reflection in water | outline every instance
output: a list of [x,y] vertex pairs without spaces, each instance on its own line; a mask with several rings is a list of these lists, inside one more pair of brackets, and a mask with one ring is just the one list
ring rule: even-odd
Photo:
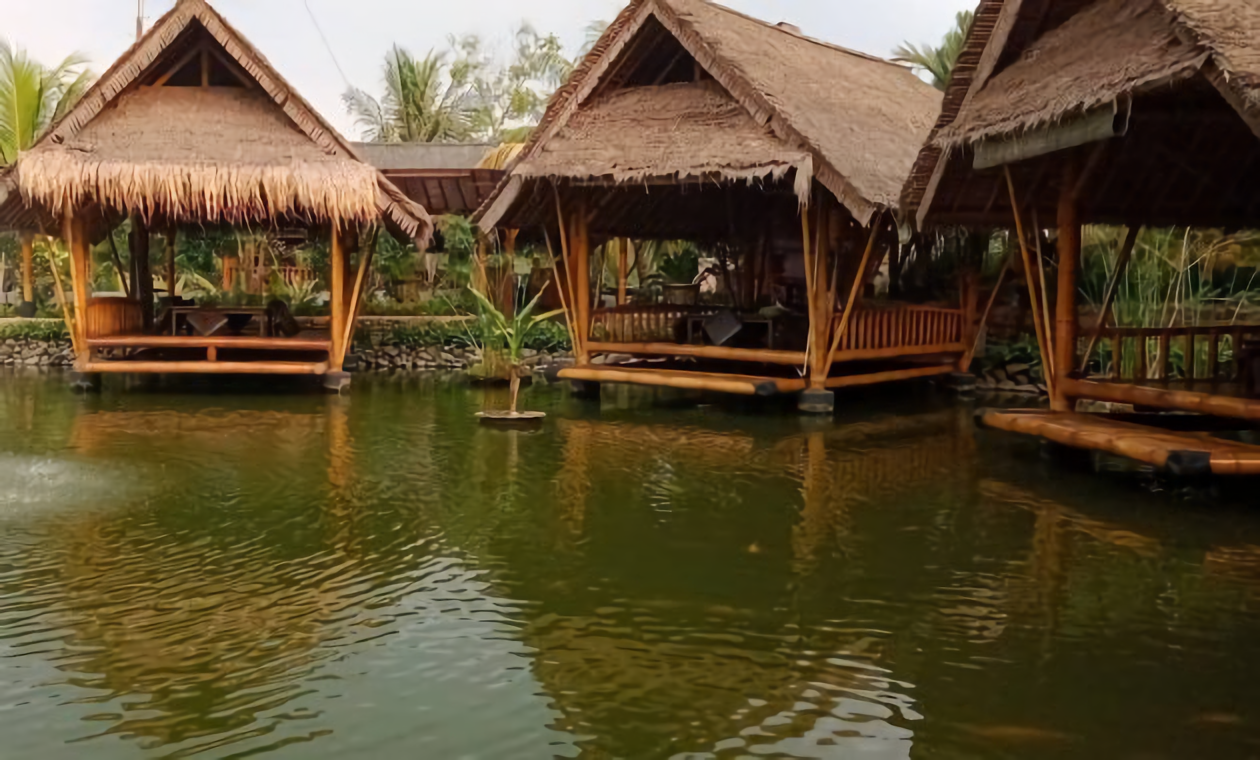
[[1247,756],[1259,748],[1251,644],[1260,625],[1260,536],[1251,518],[1152,496],[1135,508],[1130,487],[1046,472],[976,438],[967,411],[923,406],[903,414],[824,424],[709,408],[602,411],[537,388],[528,400],[554,420],[539,434],[478,429],[479,392],[429,379],[363,382],[351,397],[161,395],[154,391],[76,400],[52,381],[15,377],[0,385],[0,426],[22,433],[0,442],[0,595],[0,720],[8,757],[238,757],[276,753],[307,757],[1060,757]]

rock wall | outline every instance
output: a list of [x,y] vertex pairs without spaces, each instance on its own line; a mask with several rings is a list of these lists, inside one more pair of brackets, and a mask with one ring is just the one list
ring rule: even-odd
[[50,341],[24,338],[8,338],[0,342],[0,366],[64,367],[73,366],[74,354],[69,340]]
[[[412,347],[396,345],[383,345],[373,349],[357,351],[358,362],[357,371],[388,371],[399,370],[422,371],[463,371],[480,364],[483,358],[478,349],[434,346],[426,347]],[[527,349],[523,352],[525,366],[539,371],[549,366],[557,364],[572,363],[572,356],[567,352],[547,353]]]

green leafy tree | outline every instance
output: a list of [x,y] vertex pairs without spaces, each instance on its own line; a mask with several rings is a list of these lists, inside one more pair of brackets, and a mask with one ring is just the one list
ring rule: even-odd
[[16,162],[19,153],[28,149],[82,97],[93,81],[93,77],[86,69],[86,59],[77,54],[69,56],[55,67],[49,68],[30,58],[25,51],[0,39],[0,167]]
[[952,76],[953,70],[964,47],[974,20],[974,15],[970,10],[957,13],[955,27],[946,34],[938,48],[926,43],[920,46],[907,42],[894,51],[895,60],[909,63],[918,71],[927,73],[933,85],[942,91],[946,89]]
[[498,142],[519,142],[528,137],[528,132],[541,118],[552,93],[567,79],[573,68],[573,63],[564,53],[563,46],[557,35],[543,35],[525,23],[515,31],[513,55],[509,63],[497,69],[483,56],[484,65],[479,68],[481,74],[475,86],[480,100],[476,132],[478,137]]
[[480,43],[474,36],[451,41],[453,54],[432,52],[419,59],[400,46],[394,46],[386,56],[383,71],[384,94],[380,101],[361,89],[351,88],[343,95],[343,102],[368,140],[380,142],[454,142],[470,139],[477,127],[480,110],[477,87],[484,62],[479,55]]

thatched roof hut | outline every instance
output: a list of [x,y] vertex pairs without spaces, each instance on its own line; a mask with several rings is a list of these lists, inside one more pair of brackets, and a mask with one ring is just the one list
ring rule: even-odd
[[479,213],[481,225],[523,228],[543,224],[554,211],[549,192],[537,192],[549,182],[604,188],[604,209],[618,209],[591,222],[594,233],[616,234],[633,220],[634,234],[643,237],[706,237],[728,231],[726,214],[704,213],[695,188],[741,182],[765,187],[782,179],[800,202],[807,202],[815,182],[831,193],[862,226],[895,203],[904,177],[939,108],[940,95],[903,66],[809,38],[793,27],[766,23],[704,0],[634,0],[618,17],[552,101],[539,128],[500,188]]
[[1012,217],[1001,166],[1009,165],[1030,206],[1044,219],[1052,219],[1059,192],[1054,153],[1084,145],[1089,155],[1079,201],[1086,222],[1232,226],[1255,223],[1253,199],[1260,195],[1260,140],[1260,6],[1249,0],[984,0],[946,96],[940,119],[914,167],[901,199],[903,208],[922,223],[1007,224]]
[[502,179],[505,172],[484,166],[485,160],[496,152],[496,146],[484,143],[355,143],[354,148],[359,155],[378,169],[398,188],[433,215],[470,214],[482,204]]
[[0,225],[29,227],[53,225],[67,208],[95,207],[177,222],[269,223],[278,220],[336,225],[385,221],[398,232],[424,243],[433,229],[428,214],[369,164],[277,73],[264,57],[203,0],[181,0],[108,70],[75,108],[0,178]]

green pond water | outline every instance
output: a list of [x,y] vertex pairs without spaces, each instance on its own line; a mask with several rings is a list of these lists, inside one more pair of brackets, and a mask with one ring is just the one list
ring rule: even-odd
[[360,379],[348,397],[330,398],[294,385],[247,385],[216,393],[199,386],[108,385],[101,396],[73,397],[60,376],[4,375],[0,377],[0,758],[735,758],[1243,758],[1260,756],[1260,525],[1254,491],[1178,490],[1133,472],[1085,473],[1044,462],[1030,443],[973,428],[970,409],[921,389],[848,396],[834,421],[804,420],[784,409],[715,405],[608,388],[602,403],[583,402],[552,386],[528,389],[523,403],[551,415],[540,433],[481,430],[472,415],[503,396],[439,378]]

